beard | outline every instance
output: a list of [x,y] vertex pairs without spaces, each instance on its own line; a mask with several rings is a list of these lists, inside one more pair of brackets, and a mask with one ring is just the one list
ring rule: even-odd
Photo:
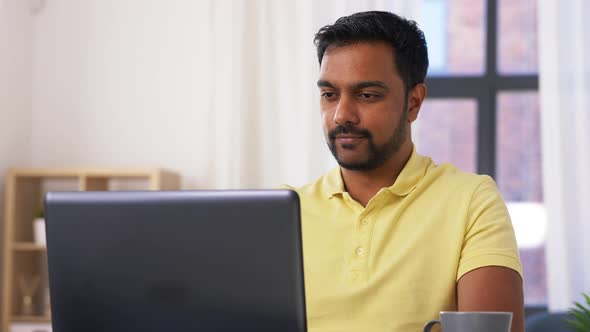
[[[373,170],[379,168],[395,154],[400,150],[401,146],[405,143],[407,130],[406,124],[408,116],[408,110],[405,106],[397,126],[389,139],[384,144],[378,145],[374,142],[372,133],[368,129],[357,128],[353,126],[337,126],[328,133],[328,146],[331,152],[340,166],[345,169],[357,171],[362,171]],[[339,156],[335,141],[338,134],[350,134],[364,137],[367,141],[367,156],[365,160],[349,161],[344,161]]]

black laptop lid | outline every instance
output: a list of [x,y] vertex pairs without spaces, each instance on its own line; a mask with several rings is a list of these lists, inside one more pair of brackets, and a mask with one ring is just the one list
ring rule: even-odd
[[295,192],[287,190],[258,191],[104,192],[49,192],[46,197],[47,241],[53,329],[60,332],[225,331],[306,331],[299,199]]

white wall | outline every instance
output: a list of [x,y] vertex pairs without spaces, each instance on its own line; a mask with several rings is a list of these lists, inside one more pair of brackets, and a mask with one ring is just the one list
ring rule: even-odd
[[165,1],[122,1],[112,0],[98,1],[50,0],[34,21],[35,36],[32,135],[32,165],[39,166],[159,166],[170,168],[183,174],[186,187],[208,186],[206,172],[210,145],[208,124],[210,97],[209,13],[200,1],[176,1],[173,6]]
[[[27,1],[17,0],[0,0],[0,175],[0,182],[1,186],[0,196],[4,196],[4,184],[6,171],[11,167],[29,164],[31,153],[31,83],[32,73],[31,69],[32,45],[32,31],[31,16]],[[0,207],[3,207],[4,200],[0,198]],[[2,212],[0,219],[4,217]]]
[[[3,245],[4,213],[5,175],[10,167],[30,164],[31,93],[32,20],[27,1],[19,0],[0,0],[0,244]],[[2,274],[2,255],[0,255],[0,283]]]

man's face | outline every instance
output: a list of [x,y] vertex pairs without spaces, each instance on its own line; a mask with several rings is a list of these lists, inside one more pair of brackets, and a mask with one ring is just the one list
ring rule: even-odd
[[323,56],[318,83],[321,96],[321,109],[324,133],[330,150],[341,167],[352,170],[372,170],[381,166],[399,151],[403,144],[409,144],[407,100],[403,82],[395,66],[392,47],[384,43],[360,43],[329,49]]

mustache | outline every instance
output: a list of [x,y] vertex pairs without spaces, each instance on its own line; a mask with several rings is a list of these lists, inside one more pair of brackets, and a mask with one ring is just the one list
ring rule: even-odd
[[345,134],[351,135],[360,136],[371,138],[372,136],[370,132],[366,129],[359,128],[350,126],[338,126],[328,132],[328,137],[333,140],[336,139],[337,134],[338,135]]

